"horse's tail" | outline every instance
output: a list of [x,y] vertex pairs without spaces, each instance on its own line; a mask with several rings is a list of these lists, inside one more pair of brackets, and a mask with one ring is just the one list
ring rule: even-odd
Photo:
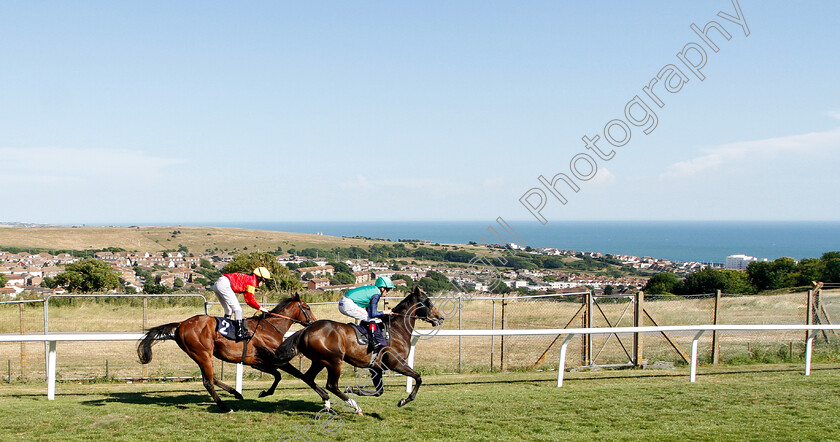
[[149,329],[142,339],[138,342],[137,351],[139,359],[142,364],[148,364],[152,359],[152,346],[159,341],[168,340],[173,340],[175,331],[181,323],[176,322],[162,325]]
[[306,328],[295,333],[283,341],[283,343],[279,346],[275,352],[275,354],[280,364],[288,362],[299,353],[298,346]]

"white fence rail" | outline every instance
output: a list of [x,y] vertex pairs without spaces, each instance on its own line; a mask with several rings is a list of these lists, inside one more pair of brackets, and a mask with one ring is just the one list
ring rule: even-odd
[[[819,325],[784,324],[780,325],[698,325],[676,326],[618,327],[592,328],[475,330],[423,330],[414,332],[408,359],[409,366],[414,366],[416,346],[421,339],[427,339],[438,336],[442,337],[489,336],[516,336],[565,335],[561,348],[558,366],[557,388],[562,386],[565,368],[567,347],[571,339],[578,335],[651,333],[670,332],[694,332],[690,364],[690,382],[695,382],[697,371],[698,341],[705,332],[712,331],[742,332],[747,331],[809,331],[806,343],[805,376],[810,375],[813,341],[817,333],[824,330],[840,330],[840,325]],[[47,356],[47,395],[49,400],[53,400],[55,396],[57,348],[57,342],[104,341],[137,341],[143,338],[144,333],[52,333],[42,334],[20,335],[16,334],[0,335],[0,342],[45,342],[49,348]],[[236,383],[236,390],[242,392],[243,364],[237,364]],[[411,392],[412,380],[409,376],[406,386],[407,391]],[[286,337],[290,336],[294,332],[287,332]]]
[[[696,382],[698,347],[699,338],[707,331],[729,331],[733,332],[756,331],[809,331],[806,343],[805,376],[810,375],[813,340],[818,332],[824,330],[840,330],[840,325],[822,325],[782,324],[780,325],[701,325],[667,326],[623,327],[546,329],[466,330],[423,330],[419,332],[415,330],[410,351],[407,362],[413,369],[415,358],[416,344],[422,339],[428,339],[432,337],[459,337],[470,336],[474,337],[503,336],[534,336],[547,335],[552,336],[565,335],[561,348],[558,366],[558,374],[557,387],[561,387],[563,383],[567,350],[569,341],[577,335],[608,334],[656,333],[665,332],[696,332],[692,342],[692,347],[690,365],[690,382]],[[409,377],[406,383],[406,391],[410,393],[414,379]]]

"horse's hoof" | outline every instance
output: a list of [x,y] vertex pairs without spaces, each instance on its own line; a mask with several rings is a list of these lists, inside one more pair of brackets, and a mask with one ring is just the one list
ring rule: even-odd
[[262,398],[267,396],[270,395],[266,392],[268,391],[263,391],[258,394],[258,398]]
[[397,405],[400,407],[404,406],[404,405],[409,402],[405,399],[403,399],[399,401]]
[[356,414],[360,416],[364,416],[363,412],[360,411],[359,410]]

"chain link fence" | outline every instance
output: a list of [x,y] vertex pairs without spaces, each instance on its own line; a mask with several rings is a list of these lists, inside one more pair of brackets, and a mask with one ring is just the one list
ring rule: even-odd
[[[687,296],[626,295],[596,296],[585,293],[502,297],[441,295],[432,299],[446,317],[442,329],[523,329],[601,327],[627,327],[637,325],[748,324],[784,324],[829,323],[840,319],[840,287],[827,287],[820,290],[774,295],[750,296],[707,294]],[[422,372],[448,373],[495,370],[556,369],[562,336],[472,337],[435,337],[418,341],[415,366]],[[117,301],[73,299],[51,300],[48,310],[48,332],[100,331],[136,332],[165,323],[182,321],[197,314],[223,315],[219,303],[206,303],[200,299],[173,301],[148,295],[146,302],[141,298]],[[199,378],[198,366],[172,342],[155,346],[153,361],[147,365],[139,364],[133,342],[86,342],[82,343],[58,343],[58,372],[61,379],[126,378]],[[682,364],[688,357],[693,334],[657,333],[634,335],[596,335],[576,337],[569,343],[567,367],[642,366],[659,362]],[[700,361],[725,363],[798,361],[804,351],[805,332],[777,332],[753,333],[706,333],[700,341]],[[0,379],[7,381],[41,380],[45,378],[44,343],[0,343]],[[45,326],[43,301],[0,302],[0,333],[43,333]],[[337,302],[308,302],[316,318],[347,322],[351,319],[338,312]],[[829,331],[818,335],[814,355],[839,353],[840,337]],[[216,360],[215,371],[221,379],[234,380],[234,365]],[[305,359],[298,358],[291,363],[305,370],[309,365]],[[246,367],[246,378],[265,376]],[[428,323],[417,321],[418,330],[432,330]],[[388,298],[388,306],[394,307],[401,298]]]

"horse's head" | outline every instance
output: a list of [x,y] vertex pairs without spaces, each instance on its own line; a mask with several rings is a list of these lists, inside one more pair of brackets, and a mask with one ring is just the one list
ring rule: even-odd
[[409,316],[414,316],[431,324],[436,327],[442,323],[444,319],[432,303],[430,298],[426,295],[427,294],[416,285],[413,292],[409,295],[394,308],[395,312]]
[[278,314],[288,317],[307,325],[317,320],[311,310],[310,306],[300,298],[299,292],[295,294],[295,295],[282,301],[272,309],[272,313]]

